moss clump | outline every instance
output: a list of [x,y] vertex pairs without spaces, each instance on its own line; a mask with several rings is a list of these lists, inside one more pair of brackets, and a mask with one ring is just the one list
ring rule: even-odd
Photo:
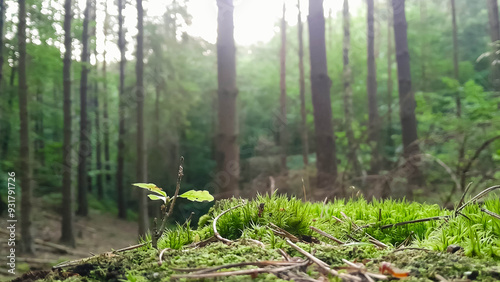
[[[224,211],[241,203],[242,199],[230,199],[216,202],[207,215],[201,217],[198,228],[193,230],[186,224],[167,231],[157,244],[161,249],[168,248],[163,257],[163,265],[158,265],[158,252],[147,245],[143,248],[105,257],[97,257],[86,261],[79,266],[68,268],[64,271],[50,273],[46,279],[93,280],[168,281],[173,274],[180,274],[184,268],[200,268],[233,263],[283,259],[276,249],[282,249],[292,256],[303,257],[268,227],[270,222],[305,241],[296,244],[333,267],[345,267],[344,260],[363,262],[370,271],[377,272],[381,262],[390,262],[397,267],[410,271],[410,280],[421,281],[435,280],[437,274],[449,279],[480,279],[484,281],[494,281],[500,278],[500,270],[495,268],[500,257],[500,226],[498,220],[480,211],[479,205],[474,204],[462,211],[465,216],[452,216],[452,211],[444,210],[435,205],[409,203],[403,200],[389,200],[368,202],[364,199],[338,200],[328,204],[303,202],[299,199],[275,196],[259,196],[255,199],[219,218],[217,228],[220,235],[235,242],[229,245],[218,242],[195,248],[189,245],[213,237],[212,223],[214,218]],[[385,225],[434,216],[450,216],[445,220],[430,221],[381,229]],[[347,243],[340,245],[312,231],[309,226],[313,226]],[[500,214],[498,198],[484,201],[483,207]],[[386,244],[388,248],[382,250],[370,243],[368,234]],[[280,280],[275,275],[261,274],[256,277],[257,281]],[[451,244],[459,245],[462,249],[454,254],[445,253],[446,247]],[[247,281],[249,276],[231,276],[224,281]],[[315,279],[320,275],[313,266],[304,270]],[[394,252],[396,247],[403,244],[407,247],[427,249],[398,251]],[[247,239],[259,240],[265,244],[264,248]]]

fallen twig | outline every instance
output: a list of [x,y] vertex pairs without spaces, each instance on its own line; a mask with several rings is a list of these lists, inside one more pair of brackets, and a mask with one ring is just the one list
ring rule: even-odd
[[481,208],[481,211],[495,218],[500,220],[500,215],[499,215],[484,208]]
[[326,272],[343,279],[350,279],[353,281],[361,281],[361,279],[355,276],[354,276],[347,274],[339,273],[336,271],[330,268],[329,265],[322,261],[293,243],[293,242],[288,239],[286,239],[286,241],[289,245],[300,253],[305,256],[311,261],[318,265],[320,268]]
[[413,220],[409,221],[401,222],[394,224],[390,224],[382,226],[379,228],[384,229],[399,226],[415,223],[430,221],[434,220],[438,220],[448,218],[452,216],[448,215],[445,215],[447,216],[438,216],[420,219]]
[[120,249],[112,251],[114,252],[112,253],[117,253],[126,251],[131,250],[142,247],[146,245],[152,241],[148,241],[143,243],[135,245],[134,245]]
[[165,251],[171,250],[170,248],[166,248],[162,250],[159,255],[159,260],[158,265],[161,266],[163,262],[162,259],[163,255]]
[[289,239],[293,242],[298,242],[300,241],[297,237],[283,229],[279,227],[272,223],[269,223],[270,227],[271,225],[271,230],[276,234]]
[[325,232],[319,229],[312,226],[310,226],[310,230],[311,229],[317,233],[334,241],[337,243],[342,245],[345,244],[344,242]]
[[222,237],[217,230],[216,224],[218,219],[223,215],[228,212],[244,205],[247,202],[242,202],[244,203],[239,204],[224,211],[220,214],[214,218],[213,223],[213,227],[214,235],[218,240],[223,242],[227,244],[230,244],[232,241]]
[[247,240],[258,245],[263,248],[265,248],[265,244],[258,240],[249,238]]
[[500,188],[500,185],[495,185],[484,190],[479,193],[470,200],[463,204],[463,205],[456,209],[456,213],[461,211],[462,210],[467,206],[472,203],[485,196],[492,191],[493,191]]

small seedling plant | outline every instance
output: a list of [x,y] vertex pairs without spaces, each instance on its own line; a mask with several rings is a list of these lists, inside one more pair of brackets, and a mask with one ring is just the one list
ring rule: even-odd
[[134,186],[145,189],[156,194],[148,194],[147,196],[152,200],[159,200],[163,201],[163,205],[161,207],[161,225],[158,231],[157,226],[157,218],[154,218],[154,224],[153,231],[151,237],[152,246],[157,250],[157,245],[158,239],[162,236],[165,229],[165,225],[168,218],[172,215],[174,206],[176,201],[177,197],[185,198],[191,201],[201,202],[206,201],[210,202],[214,200],[214,198],[208,191],[204,190],[190,190],[180,195],[178,195],[183,174],[183,163],[184,159],[181,156],[177,180],[175,193],[173,197],[171,198],[160,188],[156,185],[151,183],[137,183],[133,184]]

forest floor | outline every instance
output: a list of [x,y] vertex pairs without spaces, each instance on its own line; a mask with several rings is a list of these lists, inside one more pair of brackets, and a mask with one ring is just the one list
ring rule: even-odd
[[[128,246],[137,242],[137,223],[135,222],[117,219],[116,216],[91,209],[90,214],[88,218],[76,218],[75,228],[76,236],[76,249],[64,248],[58,241],[61,235],[61,217],[54,212],[47,211],[34,213],[33,218],[33,228],[36,241],[35,240],[36,255],[32,257],[20,254],[16,256],[16,276],[19,276],[29,271],[45,270],[62,261],[76,259],[89,256],[93,254],[98,254]],[[0,275],[0,281],[7,281],[15,278],[10,274],[1,272]],[[2,232],[0,234],[1,242],[7,242],[7,234]],[[3,252],[7,248],[2,248]],[[0,220],[7,220],[3,218]]]
[[[337,200],[327,203],[318,202],[312,203],[284,195],[258,196],[254,200],[232,199],[218,201],[198,222],[198,228],[193,230],[186,223],[167,230],[158,243],[158,249],[153,249],[148,237],[142,244],[124,250],[110,251],[110,247],[118,245],[117,240],[108,241],[109,246],[102,248],[107,252],[56,265],[52,271],[48,269],[27,274],[15,281],[52,281],[56,280],[75,281],[210,281],[215,278],[231,281],[282,281],[286,280],[303,281],[371,281],[405,279],[413,281],[500,281],[500,206],[499,195],[480,193],[479,195],[456,205],[454,210],[443,209],[438,206],[401,200],[367,201],[361,197],[348,200]],[[495,186],[486,190],[490,192],[500,187]],[[131,234],[136,229],[132,225]]]

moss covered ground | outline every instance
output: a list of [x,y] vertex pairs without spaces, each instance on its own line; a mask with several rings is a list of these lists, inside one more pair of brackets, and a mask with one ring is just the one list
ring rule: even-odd
[[[360,281],[376,280],[381,269],[389,280],[401,275],[411,281],[500,281],[500,220],[484,211],[500,214],[500,202],[497,195],[491,195],[481,203],[473,202],[459,212],[442,209],[438,206],[398,200],[368,201],[362,198],[321,203],[304,202],[299,199],[273,195],[269,196],[259,196],[253,200],[232,199],[219,201],[199,220],[197,229],[191,229],[185,224],[169,229],[159,241],[157,251],[147,243],[142,247],[122,252],[111,252],[76,262],[54,270],[40,273],[31,273],[33,279],[75,281],[169,281],[177,278],[181,281],[192,281],[185,275],[204,268],[239,263],[271,261],[273,265],[243,265],[203,273],[257,269],[272,270],[267,273],[253,273],[249,275],[232,275],[216,279],[227,281],[279,281],[292,279],[296,281],[336,281],[342,279],[313,264],[309,264],[277,271],[288,254],[292,261],[306,263],[306,257],[290,244],[287,239],[326,264],[332,270],[352,276],[343,276],[344,281],[355,275]],[[228,244],[214,238],[213,220],[223,212],[238,205],[242,205],[221,216],[216,223],[220,236],[232,241]],[[391,226],[390,225],[432,217],[441,217],[434,220]],[[336,238],[342,242],[336,242],[316,232],[311,226]],[[158,257],[163,249],[162,264]],[[369,278],[368,272],[375,274]],[[353,267],[349,262],[358,264]],[[209,281],[213,278],[202,278]]]

